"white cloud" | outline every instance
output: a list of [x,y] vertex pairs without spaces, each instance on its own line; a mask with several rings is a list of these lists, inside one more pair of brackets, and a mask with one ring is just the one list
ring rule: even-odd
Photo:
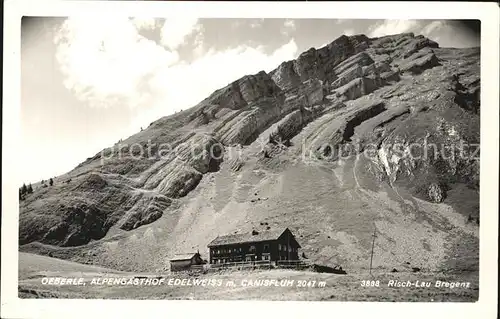
[[166,51],[154,42],[139,35],[134,25],[128,18],[104,17],[94,16],[89,24],[89,17],[72,17],[65,21],[55,39],[57,46],[56,56],[62,72],[66,76],[64,84],[68,89],[72,90],[79,99],[89,101],[90,106],[102,106],[110,103],[115,99],[128,98],[128,106],[136,106],[142,98],[137,94],[133,94],[143,77],[155,71],[158,67],[167,66],[177,62],[179,58],[176,52]]
[[369,28],[369,37],[375,37],[406,32],[412,32],[416,35],[422,35],[438,43],[443,47],[471,47],[480,45],[476,39],[467,36],[463,31],[458,28],[454,27],[445,20],[436,21],[422,20],[385,20],[381,23],[375,24]]
[[156,27],[156,19],[154,18],[133,18],[132,21],[138,30],[144,29],[147,30],[155,29]]
[[383,22],[369,27],[369,37],[378,37],[395,34],[407,32],[419,26],[418,20],[384,20]]
[[290,19],[286,19],[283,25],[282,32],[281,30],[282,34],[289,36],[291,32],[292,32],[296,30],[296,26],[295,21]]
[[263,19],[258,19],[260,20],[255,20],[250,23],[250,28],[254,29],[262,26]]
[[190,64],[182,63],[160,70],[150,79],[149,83],[155,97],[155,101],[150,109],[136,118],[135,126],[150,122],[162,116],[194,106],[216,90],[247,74],[254,74],[262,70],[268,72],[274,69],[283,61],[296,58],[298,48],[293,38],[268,56],[261,48],[255,48],[244,46],[217,52],[212,50]]
[[206,49],[205,46],[205,38],[204,29],[201,27],[195,37],[193,41],[193,45],[194,47],[193,51],[193,55],[196,59],[202,56]]
[[166,19],[163,26],[161,30],[161,41],[163,45],[172,50],[177,49],[180,45],[184,44],[187,36],[200,29],[197,18],[187,17],[180,17],[178,18],[170,18]]
[[291,28],[289,29],[295,30],[296,26],[295,25],[295,21],[293,20],[288,19],[284,22],[284,26],[287,28]]
[[480,45],[480,38],[472,36],[466,32],[462,28],[452,25],[445,20],[443,21],[433,21],[425,25],[418,33],[423,35],[438,43],[442,47],[451,47],[460,48],[471,47],[475,47]]
[[271,65],[270,68],[272,69],[267,69],[267,71],[269,71],[278,66],[281,62],[295,58],[295,57],[298,52],[298,48],[296,43],[294,39],[292,38],[289,42],[285,44],[281,47],[274,51],[272,57],[272,62],[275,66]]
[[434,32],[444,27],[445,25],[446,24],[442,21],[433,21],[425,26],[419,33],[427,37],[431,35]]
[[[202,55],[198,55],[191,63],[181,62],[177,51],[169,49],[138,34],[138,28],[150,24],[134,21],[116,18],[110,21],[108,16],[101,19],[92,16],[90,24],[88,18],[72,18],[66,21],[60,31],[56,41],[58,45],[57,59],[65,77],[65,86],[74,92],[76,96],[94,106],[100,106],[120,102],[120,105],[130,106],[135,119],[132,124],[130,133],[135,132],[140,126],[144,127],[155,119],[195,105],[217,89],[247,74],[254,74],[261,70],[270,71],[279,65],[282,61],[296,58],[298,48],[293,38],[269,55],[260,47],[241,46],[223,51],[210,50]],[[203,52],[203,31],[192,21],[188,29],[186,22],[181,23],[185,31],[177,33],[187,35],[193,28],[201,31],[194,40],[197,47]],[[181,36],[177,36],[177,41],[173,41],[174,37],[170,37],[170,48],[180,44]],[[175,28],[173,21],[169,21],[170,28]]]
[[355,33],[354,29],[347,29],[343,31],[343,34],[347,36],[351,36],[355,34]]

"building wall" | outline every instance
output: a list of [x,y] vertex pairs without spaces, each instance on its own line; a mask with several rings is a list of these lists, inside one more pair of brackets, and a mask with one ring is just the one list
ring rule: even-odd
[[187,270],[188,269],[193,265],[198,265],[203,264],[203,260],[200,255],[196,254],[189,260],[176,260],[170,261],[170,266],[171,271]]
[[170,261],[170,267],[171,271],[175,271],[187,269],[191,266],[192,262],[191,260],[179,260],[177,261]]
[[291,240],[287,242],[286,238],[284,238],[277,241],[276,242],[276,248],[275,246],[276,252],[276,259],[274,259],[278,261],[281,260],[299,260],[298,247],[295,242]]
[[[286,238],[274,241],[268,241],[253,243],[246,243],[227,245],[223,245],[209,248],[210,262],[212,264],[245,261],[252,261],[269,260],[273,261],[282,260],[298,260],[298,251],[297,246],[294,241],[290,241],[290,253],[288,248]],[[253,245],[254,250],[250,249]],[[284,247],[287,247],[285,251]]]

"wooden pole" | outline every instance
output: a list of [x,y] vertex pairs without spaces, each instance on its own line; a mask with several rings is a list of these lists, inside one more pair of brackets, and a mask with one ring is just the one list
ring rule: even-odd
[[370,270],[369,271],[371,276],[372,265],[374,249],[374,245],[376,234],[376,228],[374,225],[374,231],[372,244],[371,251],[370,266]]

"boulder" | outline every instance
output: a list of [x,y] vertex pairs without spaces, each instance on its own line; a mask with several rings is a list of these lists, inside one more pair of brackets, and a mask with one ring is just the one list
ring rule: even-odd
[[441,186],[436,183],[433,183],[429,185],[427,194],[430,200],[436,203],[440,203],[444,200],[446,195],[445,192]]

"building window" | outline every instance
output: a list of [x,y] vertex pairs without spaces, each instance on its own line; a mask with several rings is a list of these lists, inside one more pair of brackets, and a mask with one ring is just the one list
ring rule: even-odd
[[249,251],[252,252],[254,252],[256,249],[256,247],[252,245],[252,247],[251,245]]
[[281,248],[281,244],[278,244],[278,250],[279,250],[283,249]]
[[284,246],[284,251],[286,252],[288,250],[287,246]]
[[232,249],[229,249],[229,253],[233,252],[232,251]]
[[268,252],[269,250],[269,245],[268,244],[264,244],[263,248],[264,252]]
[[263,260],[267,260],[266,261],[270,259],[270,256],[268,255],[263,255]]

